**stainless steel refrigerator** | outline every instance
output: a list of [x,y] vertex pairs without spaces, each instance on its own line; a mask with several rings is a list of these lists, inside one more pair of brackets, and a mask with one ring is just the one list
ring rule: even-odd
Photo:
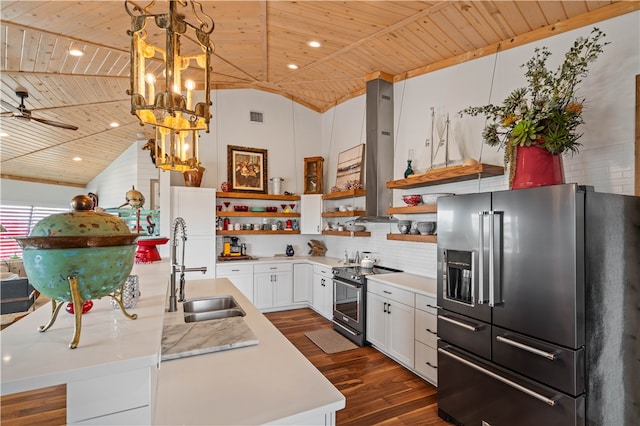
[[598,193],[591,188],[568,184],[538,188],[462,195],[440,198],[438,202],[438,400],[440,417],[457,424],[490,426],[537,425],[638,425],[640,416],[640,197]]

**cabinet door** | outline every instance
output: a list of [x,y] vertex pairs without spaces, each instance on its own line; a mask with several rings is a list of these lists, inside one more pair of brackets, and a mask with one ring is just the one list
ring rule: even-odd
[[187,227],[187,235],[211,235],[215,234],[215,221],[216,211],[215,207],[216,199],[215,189],[209,188],[177,187],[173,187],[171,201],[172,222],[177,217],[181,217],[185,220]]
[[254,274],[254,305],[259,309],[269,308],[273,307],[274,303],[273,297],[274,279],[274,273],[266,273],[262,274]]
[[333,293],[332,286],[332,280],[320,274],[314,274],[313,278],[312,299],[312,305],[315,310],[327,319],[331,319],[333,315],[332,304]]
[[242,274],[238,275],[234,275],[227,277],[245,296],[249,301],[254,302],[254,279],[253,274]]
[[387,349],[389,354],[413,370],[414,367],[414,346],[415,342],[414,331],[414,308],[397,302],[390,301],[387,305]]
[[274,290],[273,299],[273,305],[274,307],[291,305],[293,302],[293,284],[291,272],[281,272],[273,274],[274,278],[273,286]]
[[387,300],[380,296],[370,292],[367,292],[367,307],[366,311],[367,323],[367,340],[372,344],[382,349],[386,348],[386,328],[387,314],[386,312]]
[[293,281],[294,285],[293,290],[293,303],[299,303],[306,302],[310,303],[312,300],[313,269],[314,266],[306,263],[302,264],[293,264]]
[[301,226],[300,228],[301,234],[321,234],[322,226],[322,194],[313,194],[311,195],[302,195],[300,204],[301,208]]

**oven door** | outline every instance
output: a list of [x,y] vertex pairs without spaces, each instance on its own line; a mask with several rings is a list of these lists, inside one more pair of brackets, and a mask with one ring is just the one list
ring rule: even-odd
[[363,285],[358,283],[352,283],[334,278],[333,281],[334,288],[333,315],[334,320],[344,326],[346,326],[358,333],[364,333],[364,320],[365,314]]

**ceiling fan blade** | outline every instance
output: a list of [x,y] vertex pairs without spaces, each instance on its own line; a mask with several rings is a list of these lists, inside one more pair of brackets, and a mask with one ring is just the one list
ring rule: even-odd
[[41,123],[61,128],[65,129],[74,130],[78,130],[77,126],[67,124],[39,118],[31,116],[30,119]]
[[3,107],[17,114],[21,114],[21,112],[19,108],[9,103],[4,100],[0,99],[0,103],[1,102]]

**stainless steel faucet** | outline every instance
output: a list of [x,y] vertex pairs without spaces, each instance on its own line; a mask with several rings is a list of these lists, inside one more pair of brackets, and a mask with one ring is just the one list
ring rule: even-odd
[[[173,312],[177,311],[177,301],[185,301],[185,272],[199,272],[206,273],[208,267],[195,267],[189,268],[185,267],[185,244],[187,239],[186,230],[186,221],[181,217],[176,217],[173,223],[173,228],[171,250],[171,255],[172,271],[170,281],[169,312]],[[178,234],[179,229],[181,231],[182,249],[181,263],[178,265],[177,258]],[[176,295],[176,276],[179,271],[180,276],[179,299]]]

